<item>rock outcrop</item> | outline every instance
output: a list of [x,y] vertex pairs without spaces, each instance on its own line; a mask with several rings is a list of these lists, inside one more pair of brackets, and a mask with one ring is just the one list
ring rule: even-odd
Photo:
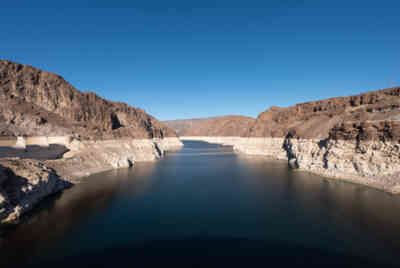
[[170,137],[161,139],[130,139],[73,141],[67,145],[70,149],[62,158],[54,160],[41,160],[14,158],[0,158],[0,223],[9,222],[13,223],[18,221],[21,216],[33,208],[42,199],[67,187],[80,182],[82,178],[92,174],[114,169],[132,167],[136,162],[149,161],[153,161],[162,157],[165,151],[180,147],[182,144],[178,138]]
[[327,177],[343,179],[353,182],[367,185],[393,193],[400,193],[400,148],[397,142],[374,140],[370,140],[359,142],[352,140],[338,140],[332,139],[322,140],[300,139],[287,139],[285,146],[289,161],[296,163],[296,168],[316,173]]
[[45,161],[45,164],[55,169],[61,175],[74,183],[79,182],[82,177],[112,169],[132,167],[137,162],[153,161],[162,157],[165,151],[172,150],[183,145],[178,138],[171,137],[160,139],[128,139],[108,140],[86,141],[79,142],[75,141],[69,146],[71,150],[65,154],[63,159],[51,160]]
[[108,101],[89,91],[80,92],[58,75],[40,70],[30,66],[3,60],[0,63],[0,100],[2,104],[0,108],[0,134],[6,135],[51,136],[75,135],[85,139],[112,139],[125,137],[136,138],[162,138],[177,135],[174,131],[140,109],[132,107],[124,103]]
[[[334,138],[338,139],[346,138],[345,132],[352,132],[353,136],[347,136],[347,139],[356,139],[357,131],[362,131],[365,139],[369,134],[369,139],[377,139],[378,137],[373,136],[374,128],[379,128],[379,131],[387,131],[388,127],[392,136],[390,139],[398,139],[400,132],[400,87],[397,87],[353,96],[332,98],[320,101],[310,102],[299,104],[286,108],[272,107],[258,116],[255,123],[249,128],[248,133],[244,136],[251,137],[285,137],[289,132],[293,137],[304,138],[312,138],[325,139],[332,135],[335,128],[336,133]],[[344,133],[340,137],[340,132]]]
[[[152,161],[161,157],[165,151],[182,145],[175,131],[139,109],[120,102],[112,102],[104,99],[89,91],[80,92],[58,75],[40,70],[33,67],[8,61],[0,60],[0,148],[0,196],[0,222],[15,222],[43,198],[63,189],[72,183],[77,183],[81,177],[106,170],[131,166],[140,161]],[[19,158],[4,158],[14,156]]]
[[341,97],[318,101],[305,103],[286,108],[273,107],[260,114],[244,135],[241,130],[231,137],[222,137],[225,135],[203,135],[206,137],[182,137],[182,139],[194,139],[234,146],[235,150],[244,154],[261,155],[288,161],[290,167],[316,173],[327,177],[347,180],[353,182],[367,185],[393,193],[400,193],[400,88],[396,87],[348,97]]
[[0,162],[0,223],[11,222],[13,223],[19,220],[22,214],[30,210],[40,201],[44,198],[50,195],[60,191],[72,185],[71,183],[62,179],[55,171],[37,160],[27,159],[23,160],[19,159],[2,159]]

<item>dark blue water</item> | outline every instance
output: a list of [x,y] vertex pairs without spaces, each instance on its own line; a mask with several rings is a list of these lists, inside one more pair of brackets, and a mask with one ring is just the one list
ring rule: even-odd
[[361,186],[328,179],[302,172],[290,171],[285,162],[272,161],[257,157],[248,157],[234,154],[230,148],[199,142],[185,142],[185,147],[179,151],[170,153],[162,160],[152,163],[139,163],[132,169],[123,169],[91,176],[82,183],[43,203],[26,222],[7,233],[0,247],[0,267],[19,265],[27,267],[78,267],[121,266],[149,267],[155,265],[189,267],[251,267],[255,266],[288,267],[386,267],[400,265],[400,198]]

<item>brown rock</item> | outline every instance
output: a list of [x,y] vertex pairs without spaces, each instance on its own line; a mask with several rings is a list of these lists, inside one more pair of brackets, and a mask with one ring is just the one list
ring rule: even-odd
[[81,92],[77,90],[70,84],[58,75],[40,70],[33,67],[3,60],[0,64],[0,100],[3,105],[0,108],[0,133],[20,135],[56,135],[75,134],[88,139],[105,139],[126,137],[139,138],[146,138],[176,136],[175,132],[164,125],[153,117],[147,114],[142,110],[123,103],[108,101],[89,91]]
[[272,107],[258,116],[255,123],[250,127],[247,136],[254,137],[284,137],[289,134],[294,137],[305,138],[315,138],[322,139],[330,137],[336,139],[357,139],[357,137],[367,140],[376,139],[395,140],[400,138],[400,88],[396,87],[348,97],[340,97],[300,104],[286,108]]
[[207,118],[197,119],[177,120],[165,121],[165,123],[172,128],[176,129],[178,134],[181,136],[241,136],[247,133],[249,127],[254,123],[255,119],[250,117],[230,115],[226,116]]

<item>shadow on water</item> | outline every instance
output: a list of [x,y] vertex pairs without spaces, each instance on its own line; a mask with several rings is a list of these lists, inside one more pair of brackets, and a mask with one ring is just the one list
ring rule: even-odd
[[236,238],[206,238],[202,237],[183,240],[169,240],[151,241],[138,245],[128,245],[110,248],[98,251],[86,252],[82,254],[69,256],[61,260],[53,260],[35,263],[41,267],[111,267],[118,264],[130,267],[153,267],[166,265],[176,267],[252,267],[256,266],[275,267],[383,267],[395,267],[364,258],[322,250],[318,248],[310,248],[274,241],[252,240]]
[[[22,262],[24,263],[33,256],[40,255],[40,251],[52,246],[55,241],[65,239],[66,234],[70,233],[76,228],[87,221],[94,215],[100,213],[110,205],[110,201],[117,195],[122,186],[131,175],[129,169],[119,169],[99,174],[86,178],[83,182],[76,186],[51,196],[42,201],[39,205],[26,215],[23,218],[20,225],[7,226],[4,231],[3,240],[0,240],[0,267],[5,267]],[[142,165],[137,174],[145,177],[147,173],[151,172],[152,165]],[[135,192],[138,193],[145,191],[146,186],[141,188],[135,188]]]
[[307,173],[289,170],[286,162],[273,161],[260,157],[252,157],[234,154],[231,147],[197,142],[185,142],[185,147],[179,151],[167,154],[165,158],[155,163],[139,163],[132,169],[122,169],[91,176],[81,184],[62,193],[33,214],[29,219],[7,235],[0,250],[0,263],[18,265],[16,259],[23,260],[24,266],[65,267],[111,266],[120,263],[141,267],[170,264],[185,267],[231,266],[235,267],[254,266],[259,262],[265,266],[291,267],[296,266],[321,267],[387,267],[399,265],[397,254],[400,250],[400,198],[362,186],[324,178]]

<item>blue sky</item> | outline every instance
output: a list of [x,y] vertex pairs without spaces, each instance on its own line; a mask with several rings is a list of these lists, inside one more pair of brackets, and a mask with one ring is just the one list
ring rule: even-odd
[[58,1],[18,1],[19,8],[2,6],[0,20],[0,58],[12,60],[44,69],[61,75],[78,89],[94,91],[101,96],[116,101],[122,101],[141,108],[161,120],[202,117],[230,114],[240,114],[254,117],[272,105],[287,106],[306,101],[337,96],[344,96],[387,87],[390,79],[400,82],[400,1],[318,1],[314,0],[294,1],[207,1],[147,1],[145,5],[135,1],[99,1],[68,2],[68,9],[57,5]]

